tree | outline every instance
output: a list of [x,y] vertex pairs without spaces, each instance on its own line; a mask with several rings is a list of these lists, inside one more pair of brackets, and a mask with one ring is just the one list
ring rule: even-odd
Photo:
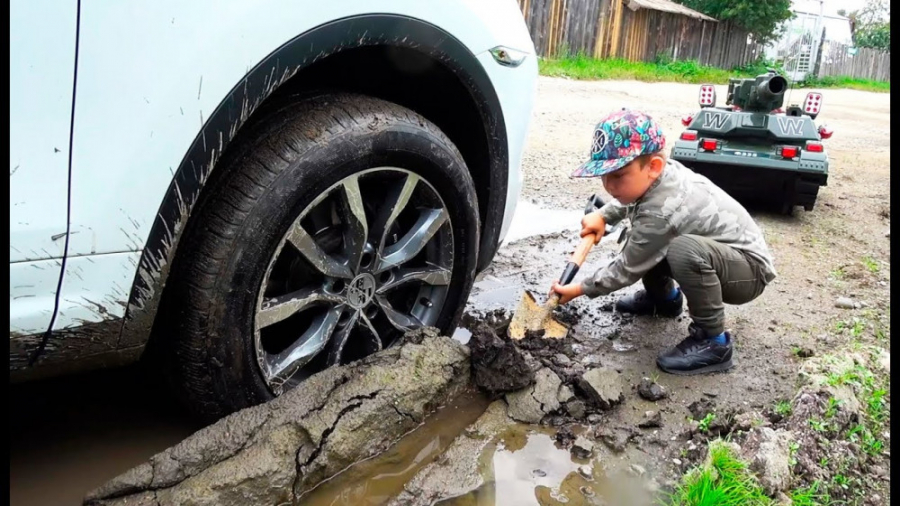
[[859,47],[873,48],[885,51],[890,51],[890,3],[886,0],[869,0],[863,9],[846,14],[851,21],[851,30],[855,45]]
[[780,25],[794,16],[791,10],[791,0],[676,0],[681,4],[722,21],[731,21],[750,32],[756,42],[764,44],[777,38],[780,33]]

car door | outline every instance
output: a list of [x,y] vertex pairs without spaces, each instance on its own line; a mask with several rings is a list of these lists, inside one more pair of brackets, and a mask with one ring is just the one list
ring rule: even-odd
[[78,3],[70,0],[13,0],[10,6],[10,336],[37,334],[47,330],[53,316],[68,230],[69,157],[77,31]]

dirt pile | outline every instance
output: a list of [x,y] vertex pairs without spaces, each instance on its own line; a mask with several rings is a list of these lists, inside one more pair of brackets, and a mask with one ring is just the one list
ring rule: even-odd
[[624,401],[624,384],[616,370],[601,367],[598,360],[589,361],[589,368],[582,364],[575,350],[576,342],[573,338],[555,339],[545,338],[538,333],[530,334],[520,340],[511,340],[507,334],[508,320],[491,325],[484,322],[473,323],[470,344],[473,374],[476,385],[494,399],[505,393],[509,416],[517,421],[535,424],[544,422],[559,425],[566,422],[584,421],[589,415],[609,410]]

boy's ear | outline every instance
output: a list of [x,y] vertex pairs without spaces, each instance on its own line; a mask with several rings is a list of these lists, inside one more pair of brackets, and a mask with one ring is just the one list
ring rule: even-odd
[[655,155],[650,158],[649,163],[649,167],[651,174],[655,175],[659,175],[665,167],[666,161],[661,155]]

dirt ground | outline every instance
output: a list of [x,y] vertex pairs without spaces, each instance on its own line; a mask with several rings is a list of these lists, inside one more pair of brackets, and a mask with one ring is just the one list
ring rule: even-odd
[[[655,354],[686,336],[687,320],[624,319],[607,310],[619,293],[593,301],[582,297],[573,303],[582,317],[575,329],[581,343],[606,366],[616,367],[634,390],[642,377],[653,377],[671,393],[668,399],[654,403],[642,400],[633,389],[622,407],[603,422],[609,426],[633,429],[647,410],[661,410],[664,427],[643,433],[643,443],[632,445],[617,459],[623,463],[639,463],[657,471],[662,481],[676,476],[681,446],[672,442],[687,428],[688,404],[707,397],[721,407],[763,411],[794,394],[796,373],[804,359],[796,354],[801,347],[822,355],[854,339],[889,348],[890,281],[889,192],[890,95],[831,89],[822,91],[825,105],[815,123],[831,126],[835,135],[824,142],[831,162],[827,187],[822,188],[814,210],[808,213],[797,207],[793,217],[751,211],[762,227],[774,256],[779,276],[756,301],[740,307],[726,306],[727,327],[736,335],[735,368],[727,374],[682,378],[659,372],[655,365]],[[525,180],[523,198],[544,208],[580,210],[592,191],[608,197],[599,181],[570,180],[568,174],[588,156],[592,129],[602,116],[623,106],[645,111],[661,123],[670,145],[683,129],[679,118],[696,110],[698,85],[601,81],[596,83],[544,77],[540,79],[535,117],[524,162]],[[577,240],[577,233],[569,232],[518,241],[503,248],[469,303],[475,309],[506,306],[510,294],[519,285],[545,294]],[[610,259],[617,248],[612,240],[592,252],[583,270],[589,273]],[[836,308],[837,297],[849,297],[863,305],[859,309]],[[790,101],[801,103],[808,89],[792,91]],[[718,87],[718,95],[723,102],[726,87]]]
[[[773,251],[779,276],[760,298],[742,307],[726,306],[727,326],[736,337],[735,368],[727,374],[680,378],[660,372],[654,364],[657,353],[686,336],[687,312],[678,320],[631,318],[610,311],[615,298],[640,286],[594,300],[579,298],[567,310],[575,323],[565,360],[569,368],[603,366],[621,372],[625,402],[603,415],[591,417],[576,432],[630,439],[618,453],[595,438],[593,463],[601,463],[605,474],[636,471],[662,485],[673,483],[695,461],[685,457],[688,406],[703,399],[723,409],[766,411],[794,394],[796,376],[809,350],[817,358],[855,340],[890,349],[890,204],[889,189],[890,95],[848,90],[824,90],[824,107],[816,123],[831,126],[835,135],[825,143],[831,162],[828,186],[821,189],[815,210],[806,212],[798,208],[792,218],[753,211]],[[517,221],[491,267],[480,276],[468,304],[468,321],[496,309],[512,310],[524,288],[544,294],[561,271],[578,238],[577,227],[587,197],[595,192],[607,197],[599,181],[569,180],[568,173],[588,156],[593,127],[603,115],[624,106],[644,110],[659,121],[670,140],[681,132],[680,117],[697,110],[697,85],[611,81],[587,82],[541,77],[524,163],[524,187]],[[11,501],[15,504],[75,504],[84,492],[180,440],[196,428],[165,398],[156,399],[149,387],[129,393],[132,378],[106,372],[76,384],[14,389],[15,406],[27,406],[13,421],[16,429],[11,460]],[[583,492],[580,464],[553,444],[556,428],[514,424],[492,407],[493,418],[462,431],[473,438],[452,439],[459,427],[444,426],[440,418],[386,455],[394,467],[384,468],[378,463],[335,482],[356,500],[342,503],[337,492],[327,490],[309,504],[363,504],[384,504],[429,459],[454,465],[469,479],[475,471],[482,435],[506,430],[487,462],[493,462],[494,478],[459,499],[459,504],[523,504],[557,487]],[[611,260],[617,249],[614,235],[591,252],[581,276]],[[655,402],[643,400],[636,387],[645,376],[666,388],[669,397]],[[661,427],[638,428],[649,410],[661,413]],[[95,402],[62,402],[75,391],[96,393]],[[446,473],[437,477],[437,488],[467,481]],[[862,306],[851,310],[835,307],[837,297],[850,297]],[[391,495],[379,490],[378,480],[386,476],[403,476],[390,484]],[[807,90],[793,90],[792,102],[801,102]],[[99,387],[109,383],[121,386],[113,395]],[[610,478],[607,491],[621,484]],[[429,474],[423,471],[420,482],[429,483]],[[718,95],[722,101],[726,87],[718,87]]]

